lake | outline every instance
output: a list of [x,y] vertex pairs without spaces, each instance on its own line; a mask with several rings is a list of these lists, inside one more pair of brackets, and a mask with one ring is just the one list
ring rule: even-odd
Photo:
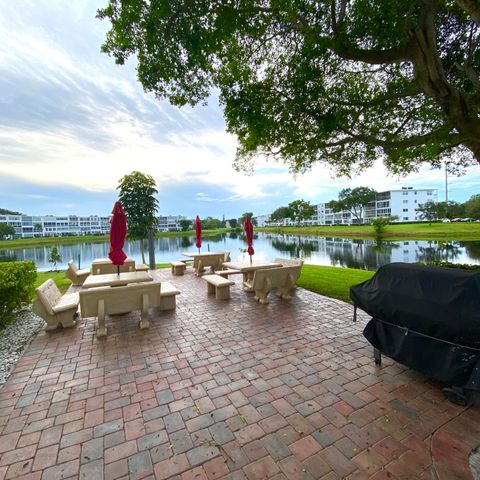
[[[480,242],[476,241],[457,242],[408,240],[403,241],[381,241],[323,237],[274,234],[259,232],[254,236],[255,261],[269,261],[276,257],[293,258],[299,257],[304,259],[306,263],[373,270],[384,264],[394,262],[412,262],[439,260],[460,263],[480,264]],[[69,259],[73,259],[78,263],[79,255],[81,268],[89,267],[95,258],[104,258],[108,256],[109,242],[100,243],[81,243],[69,245],[57,245],[62,260],[56,267],[64,270]],[[181,253],[187,251],[198,251],[195,247],[195,237],[163,237],[155,240],[155,263],[165,263],[182,258]],[[232,260],[241,260],[249,257],[243,250],[247,247],[244,234],[227,233],[203,238],[202,252],[211,251],[230,251]],[[40,271],[50,270],[53,266],[48,261],[51,245],[33,248],[0,250],[0,261],[27,260],[34,261]],[[141,264],[140,241],[127,241],[124,248],[125,253],[137,262]],[[148,245],[145,241],[147,264],[148,262]]]

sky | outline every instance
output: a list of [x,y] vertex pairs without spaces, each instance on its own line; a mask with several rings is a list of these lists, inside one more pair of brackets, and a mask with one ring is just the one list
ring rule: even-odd
[[[176,108],[144,92],[136,77],[134,59],[123,66],[116,65],[111,57],[99,51],[110,23],[95,18],[97,9],[106,5],[107,0],[0,0],[0,160],[0,207],[32,215],[109,215],[118,194],[116,188],[121,177],[135,170],[151,175],[157,182],[160,215],[183,215],[189,217],[237,218],[246,210],[258,215],[266,214],[297,199],[303,199],[315,204],[336,199],[340,190],[347,187],[368,186],[379,191],[400,187],[437,188],[440,201],[446,197],[443,171],[426,169],[403,178],[388,175],[379,161],[372,169],[354,178],[333,178],[327,166],[319,164],[306,174],[293,176],[283,164],[259,161],[253,175],[236,172],[233,167],[237,139],[226,132],[222,111],[214,94],[206,106]],[[449,200],[463,201],[480,192],[480,167],[471,167],[463,177],[449,177]]]

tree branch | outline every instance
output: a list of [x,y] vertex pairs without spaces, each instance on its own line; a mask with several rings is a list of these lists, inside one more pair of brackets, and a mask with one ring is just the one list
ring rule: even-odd
[[477,24],[480,24],[480,4],[475,0],[456,0],[456,2],[464,11],[468,13]]
[[459,134],[451,134],[445,135],[442,130],[434,130],[422,135],[413,136],[400,140],[388,140],[362,134],[356,134],[348,130],[349,129],[341,129],[350,136],[326,146],[338,146],[358,142],[363,142],[379,146],[386,149],[402,149],[414,146],[423,145],[434,139],[439,140],[448,141],[449,145],[455,146],[463,142],[463,136]]
[[357,106],[366,107],[381,105],[387,101],[392,100],[411,97],[418,95],[421,91],[418,87],[412,86],[411,90],[407,90],[390,94],[381,95],[376,97],[371,100],[367,101],[353,100],[347,102],[341,101],[333,101],[333,103],[346,106],[351,105]]

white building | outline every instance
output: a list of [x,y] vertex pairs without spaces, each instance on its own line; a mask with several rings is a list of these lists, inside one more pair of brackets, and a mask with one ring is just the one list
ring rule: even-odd
[[14,227],[15,231],[14,238],[28,238],[54,236],[86,235],[89,234],[108,234],[110,229],[109,216],[104,217],[95,215],[85,216],[77,216],[73,215],[63,216],[55,216],[51,215],[41,216],[15,215],[0,215],[0,222]]
[[[183,216],[162,216],[157,218],[159,222],[157,230],[161,232],[176,231],[181,231],[182,229],[180,223],[181,220],[185,220],[187,218]],[[192,224],[193,226],[193,219]]]
[[374,206],[368,206],[365,212],[365,220],[368,222],[377,217],[397,216],[399,222],[407,222],[422,221],[421,217],[417,210],[419,206],[430,201],[436,203],[438,200],[438,191],[435,189],[415,189],[411,187],[404,187],[401,189],[388,191],[379,193]]
[[[0,215],[0,222],[14,227],[15,231],[14,238],[54,237],[61,236],[94,235],[100,235],[109,234],[110,228],[110,216],[100,216],[96,215],[84,216],[77,216],[73,215],[63,216],[55,216],[51,215],[41,216],[15,215]],[[186,218],[182,216],[163,216],[159,218],[158,231],[181,231],[180,219],[181,220]]]
[[[362,223],[370,223],[374,218],[381,217],[397,217],[393,222],[413,222],[422,220],[419,213],[415,210],[421,205],[429,201],[438,202],[438,194],[436,189],[416,189],[412,187],[403,187],[402,189],[385,191],[377,193],[376,200],[367,205],[364,210],[360,220],[353,216],[351,212],[347,211],[334,212],[328,205],[328,203],[321,203],[315,206],[316,210],[315,214],[307,220],[300,222],[300,226],[325,225],[348,225]],[[295,222],[287,218],[273,223],[266,219],[263,224],[258,223],[259,226],[295,226]],[[270,217],[268,215],[259,217],[256,219],[265,219]]]

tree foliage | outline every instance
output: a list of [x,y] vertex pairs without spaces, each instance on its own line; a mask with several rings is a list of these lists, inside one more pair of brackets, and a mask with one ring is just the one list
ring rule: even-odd
[[3,215],[22,215],[22,213],[14,211],[13,211],[6,209],[0,208],[0,214]]
[[480,219],[480,194],[476,194],[478,195],[473,195],[470,199],[465,202],[465,214],[466,216],[471,218]]
[[382,235],[385,231],[391,220],[389,217],[378,217],[374,219],[373,219],[371,223],[377,236],[377,237],[381,237]]
[[438,210],[437,213],[437,218],[449,218],[447,219],[461,218],[465,216],[465,204],[460,203],[455,201],[449,201],[448,204],[445,202],[437,202],[436,206]]
[[455,164],[467,164],[474,158],[480,162],[480,3],[471,0],[277,0],[228,2],[219,0],[159,0],[148,2],[133,0],[109,0],[108,6],[98,11],[98,17],[112,22],[102,49],[122,65],[131,54],[138,58],[138,77],[145,90],[176,105],[196,104],[205,100],[214,89],[219,91],[229,131],[238,136],[237,166],[246,168],[257,154],[283,160],[295,172],[304,171],[317,161],[325,161],[341,175],[369,167],[379,156],[393,173],[408,173],[423,164],[439,166],[445,157]]
[[278,208],[273,212],[271,213],[270,217],[270,221],[274,222],[283,220],[287,218],[291,218],[292,214],[288,206],[283,206]]
[[439,216],[440,211],[436,202],[428,201],[427,203],[421,204],[416,208],[416,212],[418,212],[421,219],[431,222],[432,220],[436,220]]
[[314,206],[310,204],[310,202],[303,200],[296,200],[291,202],[288,206],[289,214],[290,218],[295,221],[299,225],[301,221],[305,220],[309,218],[315,214],[316,210]]
[[192,220],[185,219],[181,219],[179,222],[180,226],[182,231],[187,231],[190,229],[191,229],[193,223]]
[[11,236],[15,235],[15,228],[3,222],[0,222],[0,240],[3,240]]
[[358,187],[353,189],[347,188],[340,191],[338,197],[338,201],[333,201],[329,202],[329,207],[335,212],[339,212],[343,210],[346,210],[352,213],[352,214],[360,224],[362,220],[363,211],[366,205],[374,200],[376,196],[376,191],[368,187]]
[[157,213],[158,209],[158,202],[154,195],[158,193],[156,187],[156,183],[152,176],[134,170],[132,173],[121,178],[117,187],[119,190],[119,199],[125,212],[127,220],[127,238],[134,240],[140,240],[140,243],[143,263],[145,264],[143,240],[148,237],[149,230],[157,227],[158,223]]
[[209,216],[204,219],[202,219],[202,229],[205,230],[210,230],[219,229],[223,227],[224,225],[222,221],[222,220],[214,218],[210,216]]
[[56,245],[52,245],[49,256],[48,261],[53,264],[53,270],[57,271],[57,262],[63,261]]
[[250,217],[251,222],[253,226],[257,226],[258,221],[254,218],[253,217],[253,212],[244,212],[238,220],[238,224],[242,226],[246,217]]
[[235,218],[231,218],[233,219],[229,219],[228,222],[230,226],[230,228],[236,228],[238,224],[238,220]]

